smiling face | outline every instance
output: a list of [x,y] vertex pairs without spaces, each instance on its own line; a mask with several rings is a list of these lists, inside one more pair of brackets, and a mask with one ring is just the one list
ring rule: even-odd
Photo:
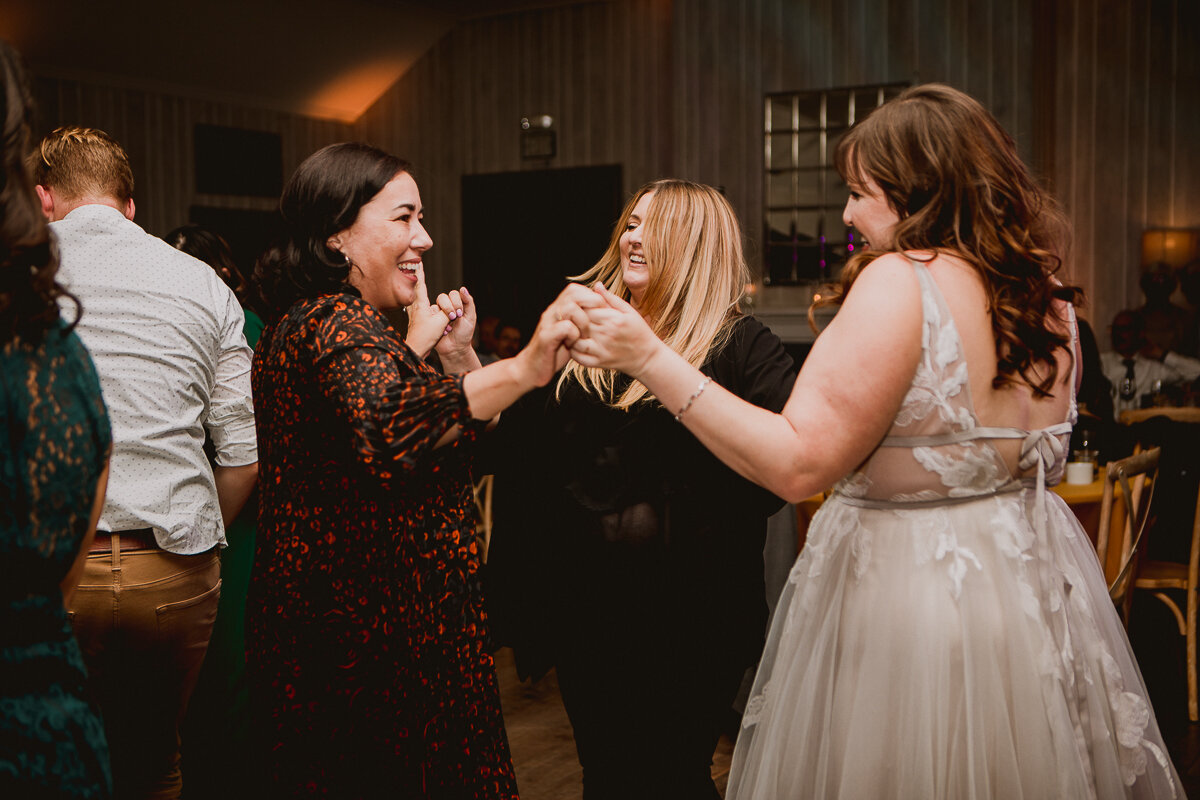
[[651,191],[643,195],[635,205],[627,221],[625,230],[620,237],[619,244],[623,282],[629,290],[632,304],[637,308],[649,283],[649,272],[642,244],[642,227],[648,214],[651,199],[655,193]]
[[417,185],[411,175],[401,171],[362,207],[352,225],[329,239],[329,246],[347,256],[353,265],[349,277],[350,284],[360,291],[364,300],[381,311],[408,306],[416,300],[417,272],[422,266],[422,254],[434,244],[421,223],[422,207]]
[[879,250],[891,249],[892,230],[899,220],[899,215],[891,206],[883,192],[875,181],[869,176],[864,175],[860,182],[849,182],[851,193],[844,210],[843,217],[844,224],[856,228],[872,249]]

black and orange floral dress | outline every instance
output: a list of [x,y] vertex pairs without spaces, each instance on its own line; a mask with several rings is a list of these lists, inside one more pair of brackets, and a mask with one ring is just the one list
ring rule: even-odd
[[[493,659],[485,643],[487,621],[482,608],[468,450],[479,428],[470,418],[460,376],[442,376],[417,357],[378,311],[356,296],[341,294],[301,300],[263,333],[254,360],[253,379],[260,457],[259,535],[247,611],[247,653],[256,726],[267,796],[390,797],[411,799],[516,798],[517,791],[502,719]],[[435,444],[456,424],[464,432],[456,442],[435,449]]]

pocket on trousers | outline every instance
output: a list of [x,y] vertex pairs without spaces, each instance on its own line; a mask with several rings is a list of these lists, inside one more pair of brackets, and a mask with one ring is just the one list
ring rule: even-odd
[[160,635],[165,637],[180,636],[194,642],[207,645],[216,616],[222,582],[219,578],[216,583],[205,591],[194,597],[161,605],[156,608],[156,614]]

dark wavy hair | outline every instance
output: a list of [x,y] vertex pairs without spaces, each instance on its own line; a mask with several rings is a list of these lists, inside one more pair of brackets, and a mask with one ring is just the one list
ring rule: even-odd
[[[939,83],[911,87],[867,116],[840,140],[835,155],[837,170],[850,186],[861,186],[867,176],[878,185],[899,219],[892,232],[892,251],[944,251],[961,257],[979,272],[985,286],[995,339],[998,368],[993,387],[1019,381],[1029,385],[1037,396],[1049,396],[1059,374],[1054,352],[1069,345],[1069,338],[1047,325],[1056,299],[1081,304],[1083,296],[1079,287],[1062,285],[1052,277],[1061,267],[1070,228],[1052,197],[1038,185],[1017,154],[1013,140],[983,106],[965,93]],[[865,266],[887,251],[871,249],[852,256],[832,294],[817,305],[840,304]]]
[[0,40],[0,163],[0,325],[0,346],[18,338],[36,342],[59,320],[58,297],[68,297],[76,304],[76,321],[81,310],[78,300],[55,281],[59,261],[53,239],[35,192],[27,161],[30,150],[30,120],[32,116],[32,97],[19,54],[7,42]]
[[176,227],[162,238],[173,247],[209,265],[233,292],[242,306],[246,307],[253,304],[248,282],[242,270],[234,258],[228,242],[216,232],[197,224],[191,223]]
[[409,163],[372,146],[361,143],[339,143],[322,148],[304,161],[289,180],[281,196],[280,205],[284,232],[282,241],[267,251],[257,262],[254,279],[262,308],[273,317],[279,316],[298,300],[335,292],[360,293],[349,284],[350,264],[342,254],[326,245],[329,238],[352,225],[363,207],[400,173],[411,172]]

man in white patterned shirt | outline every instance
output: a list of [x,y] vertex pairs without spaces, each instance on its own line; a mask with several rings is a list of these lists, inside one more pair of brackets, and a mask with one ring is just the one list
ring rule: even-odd
[[[251,356],[242,332],[244,316],[235,296],[210,267],[153,237],[134,224],[133,177],[126,153],[113,138],[92,128],[60,128],[45,139],[34,157],[37,191],[61,252],[60,280],[81,300],[84,312],[77,330],[95,362],[114,431],[111,476],[95,542],[70,610],[89,671],[89,681],[101,708],[111,751],[115,794],[120,798],[178,798],[181,792],[178,727],[210,639],[220,588],[219,548],[225,545],[224,525],[241,509],[257,480],[257,451],[249,380]],[[216,449],[216,465],[211,467],[203,449],[206,433]]]

